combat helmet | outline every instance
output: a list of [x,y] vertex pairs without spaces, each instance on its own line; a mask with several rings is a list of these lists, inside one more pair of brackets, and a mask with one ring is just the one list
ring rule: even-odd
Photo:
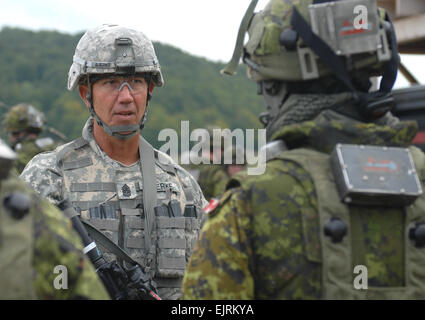
[[[146,120],[147,110],[140,124],[131,126],[109,126],[102,122],[95,112],[93,107],[93,103],[91,97],[91,86],[95,78],[104,75],[114,75],[127,76],[139,74],[149,75],[148,84],[152,81],[155,86],[162,87],[164,82],[160,67],[152,42],[141,32],[121,26],[106,24],[101,26],[88,30],[82,37],[77,45],[73,58],[73,62],[68,73],[68,90],[74,90],[78,84],[84,84],[88,85],[89,89],[88,99],[91,105],[90,110],[91,114],[104,129],[107,134],[124,139],[128,138],[136,134],[138,129],[143,127]],[[118,132],[131,131],[133,134],[123,135]],[[150,99],[150,95],[148,91],[148,100]]]
[[[378,8],[376,0],[270,0],[263,10],[254,14],[257,0],[253,0],[241,24],[234,53],[231,61],[221,73],[234,74],[241,54],[246,67],[249,78],[260,83],[267,81],[279,81],[300,83],[332,76],[345,85],[347,91],[352,92],[355,98],[372,111],[381,108],[381,104],[375,100],[381,100],[391,91],[396,78],[399,59],[394,29],[389,17],[384,9]],[[383,76],[380,89],[376,94],[368,94],[368,90],[360,89],[353,82],[353,77],[362,73],[369,77]],[[246,31],[249,35],[249,40],[243,44]]]
[[27,103],[21,103],[14,106],[10,109],[6,115],[3,120],[3,127],[6,132],[11,133],[15,133],[23,131],[30,133],[39,133],[43,130],[46,120],[44,114],[32,105]]

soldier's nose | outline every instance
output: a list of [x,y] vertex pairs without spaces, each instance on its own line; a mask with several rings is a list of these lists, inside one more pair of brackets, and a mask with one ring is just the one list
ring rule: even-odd
[[119,102],[123,103],[127,103],[133,101],[133,97],[132,92],[129,86],[127,86],[129,85],[124,83],[120,89],[118,93],[118,98]]

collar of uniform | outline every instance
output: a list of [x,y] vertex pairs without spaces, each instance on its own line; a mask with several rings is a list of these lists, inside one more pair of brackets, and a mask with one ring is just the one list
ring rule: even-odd
[[289,149],[306,147],[327,153],[331,153],[337,143],[343,143],[369,145],[401,147],[407,147],[410,143],[418,131],[418,127],[416,121],[393,121],[392,117],[387,117],[389,121],[381,121],[378,123],[367,123],[358,121],[331,110],[325,110],[313,120],[295,124],[288,125],[283,127],[273,135],[272,140],[284,140]]

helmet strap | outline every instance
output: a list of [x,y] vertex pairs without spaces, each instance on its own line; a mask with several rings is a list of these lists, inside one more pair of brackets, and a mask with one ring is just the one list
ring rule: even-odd
[[266,128],[270,122],[278,115],[281,107],[284,103],[289,95],[287,88],[285,83],[280,81],[262,81],[261,84],[262,89],[260,94],[262,94],[267,107],[267,111],[260,114],[259,120]]

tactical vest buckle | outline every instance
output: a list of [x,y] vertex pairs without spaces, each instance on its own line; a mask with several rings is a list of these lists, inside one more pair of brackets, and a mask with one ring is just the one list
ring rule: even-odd
[[347,224],[342,220],[338,218],[334,217],[324,226],[324,232],[325,236],[329,236],[331,239],[333,243],[338,243],[342,241],[344,237],[347,233]]
[[20,220],[28,214],[30,210],[30,206],[31,202],[29,197],[25,194],[20,192],[14,192],[6,197],[3,202],[4,207],[7,209],[12,217],[17,220]]
[[425,245],[425,224],[423,223],[416,223],[416,226],[411,228],[409,231],[409,239],[413,241],[415,243],[415,247],[419,248],[423,248]]

